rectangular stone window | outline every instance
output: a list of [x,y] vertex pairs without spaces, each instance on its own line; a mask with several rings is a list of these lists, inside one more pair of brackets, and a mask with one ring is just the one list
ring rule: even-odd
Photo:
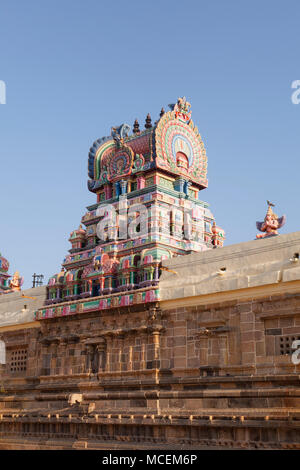
[[277,338],[276,351],[276,355],[291,355],[294,351],[292,348],[292,342],[296,340],[300,340],[300,335],[285,335],[281,336],[278,336]]
[[11,373],[16,374],[21,372],[25,372],[27,368],[27,349],[25,348],[17,348],[19,349],[14,349],[10,351],[10,354],[9,369]]

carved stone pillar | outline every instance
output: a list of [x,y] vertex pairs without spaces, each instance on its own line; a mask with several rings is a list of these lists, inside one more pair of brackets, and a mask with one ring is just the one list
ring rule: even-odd
[[106,358],[105,371],[110,372],[112,369],[112,346],[113,340],[112,336],[107,336],[106,341]]
[[122,180],[120,181],[121,195],[125,195],[127,191],[127,182],[126,180]]
[[152,368],[159,368],[160,366],[160,331],[153,331],[152,335],[152,339],[154,346],[154,357],[153,361]]
[[124,336],[123,334],[119,334],[117,338],[119,350],[119,354],[117,355],[119,356],[117,370],[121,372],[122,370],[122,366],[123,362],[122,360],[124,344]]
[[141,343],[141,353],[140,359],[141,357],[140,364],[140,369],[142,370],[146,369],[147,351],[147,335],[148,334],[144,333],[140,335]]
[[131,345],[129,346],[128,363],[128,370],[131,371],[133,370],[133,346]]
[[228,364],[228,340],[227,335],[220,335],[219,338],[219,354],[220,366],[227,366]]

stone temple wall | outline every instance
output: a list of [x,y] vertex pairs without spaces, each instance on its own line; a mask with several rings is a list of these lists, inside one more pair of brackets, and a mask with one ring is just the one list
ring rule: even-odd
[[[300,411],[299,366],[292,359],[292,343],[300,339],[300,274],[295,255],[300,250],[300,232],[267,239],[240,244],[174,259],[163,264],[170,269],[164,272],[160,281],[160,300],[152,303],[35,321],[33,315],[20,309],[22,299],[16,297],[17,308],[2,312],[0,299],[0,340],[4,341],[6,350],[6,364],[0,365],[0,449],[82,449],[127,449],[277,448],[300,448]],[[36,309],[43,305],[43,292],[40,297],[31,292]],[[20,315],[8,316],[13,311]]]

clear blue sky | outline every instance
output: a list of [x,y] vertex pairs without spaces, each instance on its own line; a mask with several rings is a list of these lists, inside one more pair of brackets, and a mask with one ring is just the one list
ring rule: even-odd
[[11,263],[10,273],[18,268],[25,278],[25,287],[31,286],[31,275],[35,272],[44,274],[46,278],[59,270],[61,263],[69,248],[68,235],[78,225],[87,205],[95,201],[94,195],[87,190],[87,157],[89,148],[95,139],[110,133],[110,127],[125,122],[132,124],[136,117],[142,124],[148,111],[156,121],[162,106],[166,107],[180,96],[186,96],[192,105],[193,119],[198,126],[207,150],[209,187],[202,192],[202,199],[209,202],[217,223],[226,230],[228,244],[251,240],[256,234],[255,221],[264,219],[267,199],[274,201],[278,215],[286,214],[287,222],[281,233],[299,231],[300,106],[291,103],[291,83],[300,78],[299,44],[300,1],[190,0],[186,2],[174,0],[129,1],[69,0],[2,0],[0,11],[0,77],[7,85],[7,105],[0,105],[1,209],[0,251]]

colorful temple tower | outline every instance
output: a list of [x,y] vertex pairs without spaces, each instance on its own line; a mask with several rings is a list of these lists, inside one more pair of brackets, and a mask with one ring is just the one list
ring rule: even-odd
[[63,263],[63,270],[49,279],[47,305],[67,302],[65,308],[49,308],[37,313],[39,318],[75,313],[76,308],[74,300],[101,297],[99,305],[100,309],[158,300],[157,286],[163,259],[205,250],[223,245],[224,231],[216,225],[207,203],[201,201],[201,191],[207,187],[207,160],[205,148],[197,128],[191,118],[191,105],[183,98],[179,98],[175,105],[170,105],[171,110],[167,113],[162,109],[158,121],[152,124],[150,114],[146,115],[145,130],[140,130],[138,120],[135,121],[132,134],[127,124],[112,128],[110,136],[96,140],[90,150],[88,158],[88,187],[97,197],[96,203],[88,207],[79,227],[70,234],[69,240],[72,246]]

